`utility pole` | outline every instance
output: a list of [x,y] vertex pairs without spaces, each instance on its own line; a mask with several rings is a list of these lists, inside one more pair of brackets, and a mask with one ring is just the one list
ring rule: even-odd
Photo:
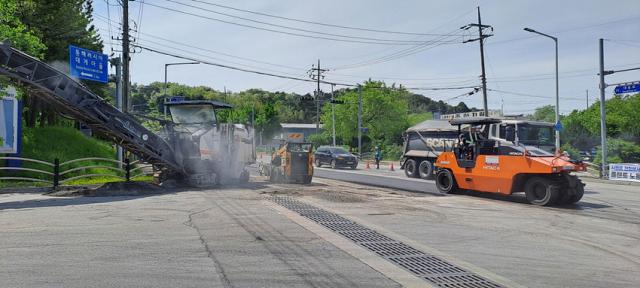
[[459,29],[467,30],[473,27],[478,27],[478,38],[470,39],[463,41],[463,43],[471,42],[475,41],[479,41],[481,62],[481,76],[483,95],[483,110],[486,118],[489,116],[487,100],[486,74],[485,72],[484,49],[484,44],[483,46],[484,39],[493,36],[493,34],[484,34],[483,31],[486,27],[493,31],[493,27],[489,25],[482,25],[481,21],[480,6],[477,7],[478,22],[477,24],[473,23],[464,26]]
[[589,106],[589,91],[587,88],[586,93],[586,107],[588,110]]
[[335,102],[334,93],[334,88],[335,84],[331,84],[331,93],[332,113],[332,145],[335,146],[336,146],[336,138],[335,119],[335,105],[334,100]]
[[362,153],[362,88],[360,84],[358,84],[358,115],[357,119],[358,125],[358,156],[361,157]]
[[308,75],[309,73],[310,78],[317,81],[317,87],[315,99],[316,103],[316,134],[320,133],[319,132],[320,116],[320,97],[321,93],[320,86],[321,79],[324,79],[323,73],[329,70],[325,69],[321,69],[320,66],[320,61],[318,58],[317,67],[314,65],[312,65],[312,68],[308,70]]
[[[116,106],[118,110],[123,111],[122,83],[122,64],[121,57],[111,59],[111,65],[115,67],[116,71],[115,78],[115,82],[116,86],[115,91]],[[119,145],[117,145],[116,154],[118,162],[119,161],[118,165],[121,169],[123,158],[123,148]]]
[[122,0],[123,14],[123,19],[122,17],[123,25],[122,37],[123,69],[123,108],[123,112],[127,113],[129,111],[130,103],[129,99],[130,83],[130,59],[130,55],[129,47],[130,49],[129,36],[129,23],[128,4],[129,0]]
[[602,156],[601,167],[601,173],[600,177],[605,179],[606,175],[605,176],[606,169],[607,156],[606,133],[606,125],[605,118],[606,120],[605,97],[605,92],[606,86],[605,81],[604,58],[604,39],[600,38],[599,41],[599,70],[600,82],[599,86],[600,90],[600,106],[601,118],[600,122],[601,132],[601,152]]

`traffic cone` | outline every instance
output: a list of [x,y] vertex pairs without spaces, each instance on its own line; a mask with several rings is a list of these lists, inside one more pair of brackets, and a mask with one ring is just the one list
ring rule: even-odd
[[390,171],[395,171],[393,162],[391,162],[390,169]]
[[370,169],[370,165],[369,161],[366,161],[366,168],[365,166],[366,169]]

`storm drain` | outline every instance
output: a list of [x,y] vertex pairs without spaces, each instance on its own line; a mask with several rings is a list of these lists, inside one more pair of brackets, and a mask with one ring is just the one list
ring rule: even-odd
[[440,287],[453,288],[498,288],[502,286],[452,264],[435,256],[424,253],[406,244],[391,238],[334,213],[329,212],[306,203],[299,201],[287,196],[274,196],[270,199],[278,204],[307,218],[337,233],[363,247],[390,261],[417,276]]

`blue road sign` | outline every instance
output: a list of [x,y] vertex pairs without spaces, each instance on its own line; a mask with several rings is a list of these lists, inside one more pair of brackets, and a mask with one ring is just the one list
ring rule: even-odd
[[108,56],[102,53],[69,45],[69,51],[70,59],[69,63],[71,76],[81,79],[96,81],[106,83],[108,82],[108,64],[107,66]]
[[554,129],[557,131],[562,131],[563,127],[562,123],[558,121],[554,126]]
[[640,92],[640,83],[636,83],[634,84],[620,85],[615,87],[615,91],[614,89],[615,94],[622,94],[629,93]]
[[171,97],[165,98],[165,103],[172,103],[185,101],[186,98],[183,96],[173,96]]
[[369,128],[367,127],[361,127],[362,134],[363,133],[368,133],[369,132]]

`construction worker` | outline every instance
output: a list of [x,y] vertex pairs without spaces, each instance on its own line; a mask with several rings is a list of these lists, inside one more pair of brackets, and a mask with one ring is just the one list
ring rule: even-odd
[[381,158],[382,160],[382,154],[381,150],[379,146],[376,146],[375,149],[375,155],[376,169],[379,169]]

